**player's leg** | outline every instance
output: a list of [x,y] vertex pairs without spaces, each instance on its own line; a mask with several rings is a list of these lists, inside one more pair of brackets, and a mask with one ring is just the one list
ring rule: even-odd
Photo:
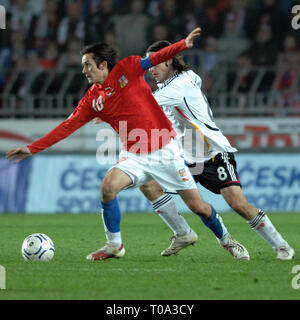
[[[190,227],[185,220],[179,213],[174,199],[169,195],[165,194],[160,186],[156,181],[153,180],[140,187],[141,191],[152,204],[154,211],[156,211],[165,223],[171,228],[174,233],[174,237],[172,237],[172,242],[170,246],[162,252],[162,256],[168,256],[176,253],[187,246],[196,242],[198,238],[195,233]],[[210,217],[206,216],[202,214],[202,220],[206,226],[212,230],[220,240],[219,243],[229,250],[230,248],[228,244],[233,238],[228,238],[229,234],[225,226],[221,217],[216,213],[215,209],[210,210],[209,206],[202,210],[212,211]],[[196,193],[196,198],[190,201],[195,201],[196,205],[200,202],[197,198],[197,191]]]
[[[196,183],[199,182],[203,186],[209,190],[215,193],[220,194],[220,180],[223,184],[223,182],[228,183],[229,174],[227,174],[223,167],[220,167],[220,165],[223,166],[224,162],[223,162],[221,154],[218,154],[217,156],[205,162],[200,174],[195,174],[195,168],[197,164],[189,165],[191,172],[193,172],[193,177]],[[211,212],[212,211],[212,219],[217,226],[216,220],[214,220],[214,216],[216,217],[215,219],[219,219],[220,223],[223,223],[221,216],[217,213],[212,206]],[[214,225],[215,224],[203,216],[202,219],[205,224],[210,225],[210,224]],[[220,238],[216,235],[219,240]],[[222,242],[219,243],[222,244]]]
[[199,216],[200,216],[205,225],[215,234],[219,242],[223,247],[227,246],[227,250],[238,259],[249,259],[249,255],[246,249],[237,242],[232,239],[227,230],[221,218],[213,207],[209,204],[203,201],[197,188],[194,180],[191,174],[180,155],[177,144],[175,143],[169,145],[163,148],[165,155],[169,152],[170,156],[170,160],[169,164],[161,163],[157,160],[158,165],[152,167],[151,176],[165,189],[171,191],[177,191],[190,210]]
[[264,211],[253,206],[249,203],[243,193],[241,188],[238,186],[231,186],[220,189],[221,193],[224,198],[231,208],[235,211],[245,219],[246,219],[252,229],[258,233],[264,240],[268,242],[271,246],[277,253],[277,258],[281,260],[291,260],[294,256],[294,251],[288,244],[286,240],[282,236],[276,229]]
[[173,231],[174,235],[171,239],[171,245],[160,253],[164,256],[168,256],[177,253],[184,248],[195,243],[198,239],[197,235],[190,227],[186,221],[179,213],[175,202],[173,198],[169,195],[164,193],[160,185],[156,181],[152,180],[141,186],[140,185],[140,190],[151,203],[154,211],[158,213],[161,218],[170,228]]
[[221,188],[220,191],[223,197],[230,207],[245,219],[248,221],[254,219],[257,214],[259,210],[251,205],[247,200],[243,193],[241,188],[240,186],[232,185],[233,186],[225,187]]
[[208,203],[203,201],[197,188],[192,190],[182,190],[178,191],[181,197],[191,211],[200,216],[203,222],[215,235],[217,239],[221,246],[225,249],[237,259],[242,260],[250,260],[249,254],[246,248],[234,239],[229,233],[221,217],[217,212],[213,206]]
[[102,216],[107,242],[104,247],[88,255],[87,258],[89,260],[104,260],[108,258],[115,257],[121,257],[125,254],[125,250],[122,243],[121,232],[120,230],[121,214],[117,198],[116,197],[119,192],[126,187],[132,184],[131,178],[124,172],[118,168],[113,168],[109,171],[108,171],[102,182],[101,188],[101,192]]
[[119,192],[126,187],[133,183],[132,182],[131,178],[124,172],[118,168],[113,168],[108,171],[102,182],[101,187],[101,202],[103,210],[102,213],[103,221],[105,226],[107,238],[108,241],[113,243],[117,246],[120,246],[122,244],[120,228],[121,214],[117,198],[116,197]]
[[[224,225],[218,219],[216,212],[211,205],[203,201],[198,190],[192,175],[190,171],[185,164],[178,147],[178,144],[173,140],[169,145],[165,146],[162,150],[165,159],[169,159],[169,163],[160,162],[161,157],[160,153],[154,153],[152,157],[156,161],[157,165],[152,167],[155,169],[150,172],[154,180],[156,180],[165,190],[177,192],[181,197],[191,211],[201,217],[206,226],[210,228],[218,238],[222,238],[223,234],[225,236],[228,232]],[[158,158],[155,159],[156,154]]]
[[274,227],[270,220],[262,210],[254,207],[247,200],[242,191],[237,170],[237,165],[233,154],[224,152],[217,155],[209,161],[205,162],[203,173],[200,175],[194,176],[194,179],[210,191],[217,194],[221,194],[232,209],[238,213],[249,222],[250,226],[277,251],[277,259],[288,260],[294,255],[294,250],[288,246],[286,242]]
[[208,203],[203,201],[198,190],[199,189],[193,189],[189,190],[179,190],[178,192],[183,200],[190,209],[192,211],[199,216],[203,222],[215,235],[220,245],[225,249],[235,258],[239,260],[249,260],[250,258],[249,254],[246,248],[234,239],[229,233],[221,217],[214,208],[213,206]]
[[150,202],[154,211],[158,214],[163,221],[168,225],[173,232],[175,236],[181,236],[185,235],[191,231],[190,227],[185,220],[179,213],[175,202],[171,195],[164,193],[161,187],[155,180],[152,180],[139,187],[141,191],[144,195]]
[[215,235],[222,243],[223,239],[225,241],[229,234],[227,229],[224,224],[221,218],[217,213],[215,209],[208,203],[203,200],[198,190],[199,189],[191,189],[187,190],[179,190],[177,191],[180,196],[185,203],[191,211],[200,217],[203,222]]

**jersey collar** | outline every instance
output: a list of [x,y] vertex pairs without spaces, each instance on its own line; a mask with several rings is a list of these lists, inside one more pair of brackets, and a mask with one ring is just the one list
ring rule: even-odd
[[158,82],[157,84],[159,88],[162,88],[166,86],[176,78],[177,78],[179,74],[180,73],[176,70],[173,75],[173,76],[167,79],[166,81],[162,82]]

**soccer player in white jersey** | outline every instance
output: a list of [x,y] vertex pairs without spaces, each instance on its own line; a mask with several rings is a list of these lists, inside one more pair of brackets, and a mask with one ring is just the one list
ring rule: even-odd
[[[185,160],[189,167],[195,180],[211,192],[222,195],[231,208],[243,217],[256,232],[266,241],[270,244],[277,254],[277,258],[281,260],[291,260],[294,256],[295,252],[276,229],[264,211],[253,206],[248,202],[243,193],[236,168],[234,154],[237,150],[231,145],[214,122],[209,104],[201,89],[202,79],[190,69],[179,55],[153,67],[148,70],[157,81],[158,89],[154,93],[154,97],[171,121],[175,130],[180,138]],[[159,213],[163,220],[171,220],[179,214],[176,205],[170,195],[164,193],[156,181],[152,181],[139,188],[152,204],[155,211]],[[175,235],[170,247],[166,250],[166,255],[174,253],[185,247],[185,243],[180,240],[181,236],[176,236],[176,228],[173,229]],[[169,41],[158,41],[150,46],[147,51],[150,54],[170,45]],[[199,136],[203,146],[203,157],[196,156],[187,143],[192,136],[192,146],[197,149],[199,145]],[[188,132],[193,133],[186,139]]]

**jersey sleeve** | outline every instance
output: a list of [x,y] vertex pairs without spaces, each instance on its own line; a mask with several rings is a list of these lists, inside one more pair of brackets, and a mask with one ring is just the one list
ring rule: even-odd
[[87,123],[97,116],[96,112],[93,112],[92,108],[88,105],[89,101],[88,97],[84,97],[79,103],[72,114],[64,121],[46,135],[27,146],[33,155],[34,154],[50,147],[60,141],[64,139],[73,133],[85,124]]
[[185,39],[182,40],[177,42],[158,51],[149,55],[149,56],[140,59],[141,67],[145,70],[146,70],[165,61],[174,57],[179,53],[187,49],[185,41]]
[[130,56],[121,60],[118,64],[122,68],[127,71],[128,74],[134,76],[144,75],[145,71],[153,66],[161,63],[176,56],[179,53],[187,49],[186,44],[184,39],[179,41],[152,54],[146,57],[134,56]]

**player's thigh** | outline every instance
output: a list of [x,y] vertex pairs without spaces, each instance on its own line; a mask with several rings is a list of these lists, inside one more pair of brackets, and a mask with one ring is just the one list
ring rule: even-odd
[[152,180],[140,186],[140,190],[149,201],[154,201],[160,197],[164,195],[164,191],[163,191],[161,186],[154,180]]
[[112,168],[116,168],[120,169],[123,173],[127,174],[130,178],[131,182],[126,188],[133,187],[137,187],[146,183],[152,179],[148,172],[147,166],[138,156],[136,157],[132,155],[131,154],[130,158],[126,158],[123,160],[114,165]]
[[125,172],[118,168],[113,168],[108,171],[103,180],[101,186],[101,194],[104,195],[112,194],[116,194],[133,183],[129,175]]
[[221,194],[228,204],[232,204],[235,202],[247,202],[247,201],[244,195],[240,186],[229,186],[221,189]]

